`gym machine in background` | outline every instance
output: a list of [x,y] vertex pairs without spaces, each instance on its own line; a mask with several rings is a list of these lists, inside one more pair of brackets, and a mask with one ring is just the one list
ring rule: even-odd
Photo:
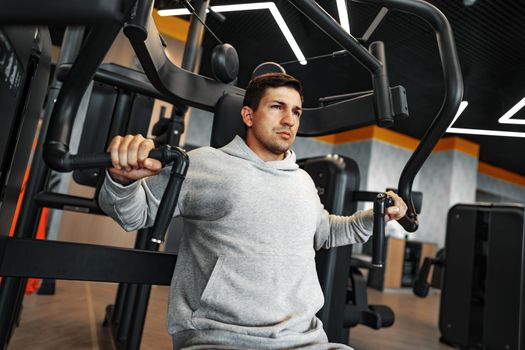
[[[349,340],[349,328],[362,324],[374,329],[378,329],[392,326],[395,319],[394,312],[386,305],[369,305],[367,298],[367,287],[364,279],[357,269],[361,268],[377,270],[371,263],[357,258],[352,258],[352,246],[342,246],[326,250],[321,250],[316,253],[316,267],[325,298],[325,306],[319,311],[317,316],[323,323],[325,330],[330,341],[348,344]],[[359,192],[360,174],[358,166],[353,159],[339,155],[332,154],[325,156],[298,160],[298,165],[309,173],[317,188],[322,203],[329,212],[336,215],[351,215],[357,211],[357,203],[361,201],[374,202],[379,192]],[[422,198],[418,198],[417,209]]]
[[[6,240],[14,218],[15,210],[38,127],[37,126],[49,81],[51,57],[51,41],[47,27],[27,26],[19,27],[0,28],[0,105],[2,109],[0,136],[0,237]],[[17,320],[14,316],[18,314],[20,305],[14,301],[23,298],[27,279],[6,277],[11,275],[0,273],[2,280],[0,288],[0,303],[6,307],[0,309],[0,323],[4,325],[2,333],[8,339]],[[25,216],[30,205],[32,182],[28,181],[14,236],[19,237],[23,229],[36,236],[36,226],[39,220],[38,211],[32,216]]]
[[[189,72],[173,64],[164,53],[162,42],[151,18],[152,1],[117,0],[105,2],[86,3],[81,1],[60,2],[60,6],[51,6],[36,0],[22,0],[15,3],[7,3],[0,13],[0,24],[70,24],[91,26],[77,58],[71,67],[55,104],[51,120],[43,122],[42,135],[39,140],[28,185],[32,189],[23,204],[20,217],[25,226],[17,228],[17,238],[0,237],[0,275],[9,277],[17,283],[8,286],[3,279],[0,303],[0,340],[2,348],[6,346],[21,303],[23,278],[30,277],[102,281],[144,284],[169,284],[176,256],[168,254],[72,243],[33,240],[34,225],[28,218],[37,221],[39,208],[45,206],[64,209],[79,208],[91,213],[101,212],[92,199],[63,197],[56,194],[40,193],[43,189],[42,175],[46,170],[42,157],[50,168],[62,172],[111,166],[108,154],[74,155],[68,151],[73,122],[84,92],[96,74],[101,62],[122,27],[143,67],[147,79],[109,74],[123,84],[130,84],[136,89],[153,90],[167,101],[215,112],[220,105],[240,109],[238,101],[245,91],[234,86]],[[336,43],[349,52],[371,72],[374,90],[339,103],[304,110],[299,136],[318,136],[374,124],[390,126],[396,117],[407,116],[408,109],[403,87],[389,87],[381,44],[374,44],[370,52],[341,28],[312,0],[289,0],[292,4],[329,35]],[[411,232],[418,228],[417,216],[411,198],[411,186],[414,178],[433,148],[452,120],[461,100],[463,86],[450,25],[441,12],[423,1],[387,0],[367,0],[367,2],[414,14],[424,19],[437,34],[445,82],[445,97],[442,108],[405,167],[399,182],[399,193],[409,207],[407,215],[400,223]],[[151,237],[146,238],[146,246],[155,251],[168,223],[180,181],[174,181],[163,198]],[[172,172],[175,177],[182,177],[187,166],[183,150],[167,149],[155,154],[166,162],[174,161]],[[142,317],[137,317],[131,333],[135,341],[126,340],[119,348],[139,348]],[[141,305],[133,305],[133,313],[144,315],[149,290],[142,289]],[[382,265],[380,253],[373,259],[377,266]],[[380,248],[382,235],[374,235],[378,242]],[[112,270],[100,269],[101,266],[113,266]],[[42,262],[37,266],[32,263],[33,259]],[[383,209],[386,203],[383,196],[381,202]],[[382,225],[374,225],[381,231]],[[37,110],[42,104],[35,104]]]
[[446,238],[444,252],[435,258],[426,257],[414,286],[414,293],[421,297],[426,297],[431,286],[427,281],[431,266],[434,265],[432,285],[441,287],[441,300],[439,320],[440,340],[463,349],[498,349],[525,350],[525,259],[524,206],[517,204],[459,204],[452,207],[448,214]]

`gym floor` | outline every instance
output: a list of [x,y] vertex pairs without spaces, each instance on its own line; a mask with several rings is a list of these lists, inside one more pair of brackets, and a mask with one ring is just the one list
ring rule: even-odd
[[[108,329],[102,326],[106,305],[114,302],[116,284],[66,281],[57,281],[55,296],[30,295],[25,297],[20,327],[16,329],[9,347],[10,350],[33,349],[51,350],[72,349],[112,349],[111,341],[108,335]],[[404,349],[424,349],[429,350],[452,349],[438,342],[439,334],[437,326],[439,311],[439,293],[432,293],[425,299],[416,298],[409,290],[381,292],[369,289],[369,303],[374,304],[388,304],[396,313],[396,321],[392,327],[378,331],[361,326],[351,329],[351,345],[357,350]],[[171,349],[171,340],[166,330],[166,311],[168,287],[153,286],[141,349]]]

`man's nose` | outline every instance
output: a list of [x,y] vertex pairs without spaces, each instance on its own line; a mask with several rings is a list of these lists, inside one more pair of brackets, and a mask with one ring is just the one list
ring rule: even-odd
[[282,124],[291,127],[295,125],[295,119],[293,113],[293,111],[289,110],[287,110],[281,121]]

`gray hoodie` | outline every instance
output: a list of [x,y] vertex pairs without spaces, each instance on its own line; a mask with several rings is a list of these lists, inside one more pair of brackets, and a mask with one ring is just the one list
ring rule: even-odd
[[[295,154],[289,150],[284,160],[264,162],[245,143],[239,136],[221,149],[206,147],[189,152],[190,166],[181,190],[175,215],[181,215],[184,221],[184,230],[171,286],[168,313],[168,329],[173,338],[174,348],[208,349],[212,348],[239,349],[349,349],[346,345],[328,344],[320,321],[314,315],[323,306],[324,298],[317,278],[315,262],[315,250],[366,241],[370,235],[373,223],[371,210],[359,212],[350,217],[330,216],[320,202],[315,185],[309,175],[296,164]],[[99,197],[99,202],[103,210],[129,231],[152,225],[169,173],[166,169],[158,175],[122,187],[107,176]]]

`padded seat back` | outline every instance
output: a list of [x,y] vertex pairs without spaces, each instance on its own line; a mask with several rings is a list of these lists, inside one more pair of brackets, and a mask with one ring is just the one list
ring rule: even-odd
[[219,148],[227,144],[237,135],[238,135],[244,138],[246,134],[245,125],[242,120],[241,112],[244,96],[235,94],[224,94],[217,103],[214,116],[210,144],[212,147]]

